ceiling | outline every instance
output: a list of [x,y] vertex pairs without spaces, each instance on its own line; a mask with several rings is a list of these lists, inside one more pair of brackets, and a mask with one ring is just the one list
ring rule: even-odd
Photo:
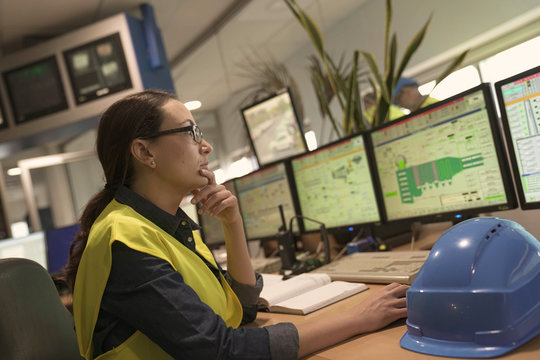
[[[223,104],[233,93],[247,86],[251,80],[236,75],[246,53],[256,52],[263,56],[271,56],[278,61],[286,59],[295,49],[308,43],[308,38],[282,0],[148,0],[153,7],[157,23],[161,31],[177,92],[182,101],[198,99],[204,104],[202,110],[211,111]],[[14,52],[121,12],[139,16],[139,0],[0,0],[0,57]],[[299,4],[313,16],[323,29],[331,26],[367,0],[298,0]]]

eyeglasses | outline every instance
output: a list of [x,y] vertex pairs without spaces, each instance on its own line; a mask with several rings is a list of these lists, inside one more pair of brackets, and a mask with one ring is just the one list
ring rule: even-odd
[[196,125],[191,125],[189,126],[160,131],[154,134],[147,136],[141,137],[141,139],[149,139],[158,137],[164,135],[171,134],[175,133],[188,132],[195,142],[199,144],[201,143],[203,138],[203,134],[200,128]]

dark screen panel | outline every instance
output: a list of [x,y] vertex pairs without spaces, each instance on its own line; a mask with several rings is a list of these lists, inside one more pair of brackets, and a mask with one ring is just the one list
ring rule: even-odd
[[119,34],[114,34],[107,37],[103,38],[64,52],[64,56],[70,77],[72,87],[77,104],[80,104],[127,89],[132,87],[130,78]]
[[500,81],[495,84],[509,154],[515,177],[515,181],[522,209],[540,209],[540,66]]
[[47,255],[48,269],[50,273],[58,273],[67,263],[69,255],[69,248],[77,233],[80,227],[80,224],[74,224],[66,227],[51,229],[45,231],[45,237],[47,249]]
[[437,221],[467,214],[473,215],[483,212],[508,209],[516,206],[515,195],[512,187],[499,128],[493,106],[493,102],[488,84],[484,84],[408,115],[371,132],[371,138],[377,171],[387,220],[416,219],[427,221]]
[[15,120],[16,123],[23,123],[30,120],[57,112],[68,108],[56,57],[52,56],[45,59],[8,71],[3,74]]

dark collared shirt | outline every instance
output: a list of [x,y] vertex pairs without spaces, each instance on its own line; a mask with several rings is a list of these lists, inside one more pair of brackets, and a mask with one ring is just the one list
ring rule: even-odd
[[[103,296],[94,335],[94,356],[97,356],[121,344],[138,329],[176,359],[296,359],[298,350],[298,333],[293,324],[285,323],[259,328],[228,328],[224,321],[212,309],[202,302],[192,288],[185,284],[182,277],[168,262],[153,256],[134,250],[119,242],[112,244],[112,267]],[[192,231],[199,228],[180,208],[175,216],[162,210],[126,187],[121,187],[116,194],[116,200],[131,207],[194,252],[195,248]],[[254,287],[239,283],[230,277],[228,273],[207,263],[217,277],[222,272],[241,302],[244,312],[243,323],[253,321],[256,316],[256,303],[262,287],[262,277],[256,273],[257,283]]]

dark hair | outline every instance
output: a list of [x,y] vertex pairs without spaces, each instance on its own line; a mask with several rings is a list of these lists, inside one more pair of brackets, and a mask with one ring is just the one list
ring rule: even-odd
[[114,197],[115,191],[124,184],[129,186],[133,173],[130,148],[133,140],[137,138],[147,136],[158,131],[163,120],[164,115],[162,108],[169,100],[177,98],[172,94],[158,90],[147,90],[128,96],[112,104],[103,114],[99,123],[96,142],[97,155],[103,169],[106,183],[105,188],[91,198],[85,208],[80,219],[80,229],[70,247],[68,263],[64,269],[65,280],[72,290],[82,254],[86,246],[90,229],[97,217]]

